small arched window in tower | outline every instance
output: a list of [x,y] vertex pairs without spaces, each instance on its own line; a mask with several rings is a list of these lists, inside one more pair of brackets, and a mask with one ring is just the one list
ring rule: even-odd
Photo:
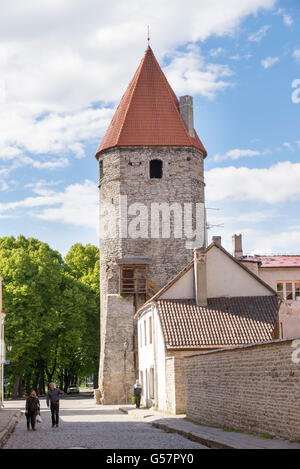
[[150,178],[162,178],[163,170],[163,163],[162,161],[158,159],[155,159],[150,161]]
[[103,179],[104,174],[103,167],[103,162],[101,159],[99,162],[99,183],[98,187],[100,188],[102,179]]

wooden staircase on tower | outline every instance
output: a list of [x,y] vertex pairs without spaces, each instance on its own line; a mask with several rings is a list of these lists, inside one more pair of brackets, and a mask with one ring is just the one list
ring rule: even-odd
[[148,268],[142,268],[142,270],[140,265],[138,266],[139,276],[137,276],[137,266],[125,266],[123,265],[121,269],[120,280],[120,294],[142,294],[146,296],[146,301],[150,298],[160,290],[160,287],[148,279]]

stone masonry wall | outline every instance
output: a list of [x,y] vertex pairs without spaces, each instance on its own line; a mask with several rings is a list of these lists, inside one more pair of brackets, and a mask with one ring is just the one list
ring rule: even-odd
[[252,431],[256,433],[265,433],[292,440],[300,440],[300,363],[294,363],[291,357],[299,361],[300,355],[300,339],[297,344],[294,340],[280,340],[263,344],[226,349],[185,357],[187,409],[187,417],[202,424]]
[[176,356],[172,356],[170,357],[166,357],[166,405],[167,411],[173,414],[182,414],[186,412],[186,399],[185,378],[184,361],[184,357]]
[[166,357],[165,362],[165,367],[166,389],[166,408],[167,412],[171,412],[173,414],[177,413],[176,412],[175,393],[175,376],[174,361],[174,357]]
[[[113,403],[109,393],[110,383],[117,382],[120,375],[120,364],[116,357],[115,332],[110,326],[110,314],[114,316],[120,311],[118,329],[120,337],[128,336],[129,329],[134,331],[134,307],[122,309],[122,301],[119,308],[114,301],[115,312],[109,308],[107,299],[108,295],[119,295],[119,267],[116,263],[117,259],[128,257],[146,257],[152,259],[149,268],[149,279],[160,287],[164,285],[183,268],[193,258],[193,249],[186,249],[186,238],[173,238],[173,217],[171,217],[171,238],[151,238],[150,225],[150,203],[155,202],[179,203],[183,206],[187,202],[204,202],[203,155],[198,150],[187,147],[119,147],[105,151],[99,158],[103,165],[103,176],[100,182],[100,207],[110,203],[116,211],[117,221],[117,228],[122,215],[120,207],[120,195],[127,196],[127,205],[140,202],[149,208],[149,236],[145,238],[120,237],[118,232],[116,237],[100,238],[100,281],[101,303],[100,325],[101,329],[101,343],[99,385],[102,395],[102,402],[106,404]],[[153,159],[161,159],[163,163],[163,179],[150,179],[149,170],[149,162]],[[123,384],[120,382],[118,393],[121,403],[124,399]],[[131,348],[131,339],[126,337],[130,342],[128,353],[134,352]],[[128,363],[128,367],[133,366],[133,360]],[[134,368],[128,373],[134,376]],[[203,225],[199,230],[204,230],[204,219]],[[134,304],[132,296],[130,301]],[[192,220],[195,221],[195,213]]]

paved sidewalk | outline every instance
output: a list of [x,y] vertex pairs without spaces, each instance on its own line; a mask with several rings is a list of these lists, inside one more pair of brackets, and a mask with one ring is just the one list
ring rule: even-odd
[[17,410],[4,409],[0,409],[0,448],[2,448],[10,434],[14,429],[17,422],[18,422],[22,415],[21,411]]
[[196,441],[210,448],[229,449],[300,449],[300,444],[278,439],[270,439],[243,433],[227,431],[220,429],[196,424],[187,420],[184,415],[173,416],[155,411],[152,409],[137,409],[133,406],[124,406],[119,409],[135,419],[140,419],[149,422],[155,427],[171,433],[177,433],[191,440]]

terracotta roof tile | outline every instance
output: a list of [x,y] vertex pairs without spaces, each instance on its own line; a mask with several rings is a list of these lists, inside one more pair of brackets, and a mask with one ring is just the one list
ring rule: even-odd
[[242,262],[259,262],[261,267],[272,267],[276,268],[281,267],[300,267],[300,255],[273,255],[265,256],[255,255],[253,256],[244,256],[239,260]]
[[161,69],[150,47],[148,47],[142,60],[126,91],[98,148],[95,156],[98,157],[99,153],[109,148],[117,146],[190,146],[201,150],[206,157],[206,151],[195,131],[195,139],[189,135],[179,111],[179,102]]
[[252,297],[209,298],[207,307],[197,306],[194,300],[158,300],[157,305],[166,344],[168,348],[203,348],[228,346],[257,343],[273,340],[278,320],[279,303],[276,296],[256,296]]

